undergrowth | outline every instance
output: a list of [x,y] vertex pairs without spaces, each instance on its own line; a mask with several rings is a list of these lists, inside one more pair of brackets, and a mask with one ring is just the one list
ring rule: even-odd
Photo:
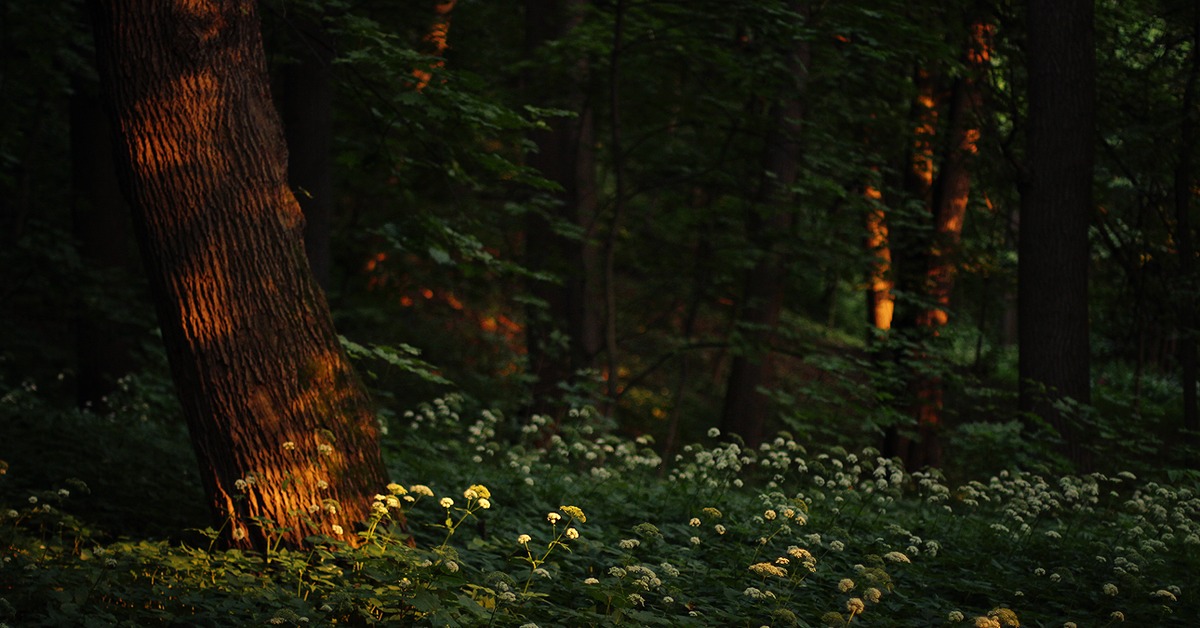
[[[0,466],[0,621],[9,626],[225,625],[642,626],[1112,626],[1192,626],[1200,624],[1200,607],[1191,584],[1200,565],[1200,496],[1196,474],[1178,472],[1169,483],[1139,480],[1131,474],[1046,477],[1013,469],[951,487],[937,472],[909,472],[874,451],[810,451],[785,433],[753,451],[713,431],[669,461],[661,460],[649,438],[622,438],[602,416],[580,407],[559,427],[538,416],[524,425],[450,395],[391,419],[386,440],[393,483],[378,489],[373,516],[361,526],[359,548],[315,536],[306,548],[253,553],[219,549],[215,531],[124,537],[93,523],[88,478],[70,478],[34,490],[20,477],[37,474],[33,455]],[[140,502],[144,511],[183,509],[195,488],[169,489],[179,479],[167,478]],[[3,398],[5,420],[37,410],[35,390],[17,390]],[[132,421],[123,428],[166,458],[171,450],[158,429]],[[109,465],[136,467],[136,459],[111,458]]]

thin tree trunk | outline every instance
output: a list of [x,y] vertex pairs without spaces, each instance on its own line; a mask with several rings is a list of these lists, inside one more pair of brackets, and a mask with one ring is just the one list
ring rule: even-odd
[[1090,402],[1090,367],[1088,309],[1089,228],[1092,209],[1095,109],[1094,7],[1092,0],[1064,0],[1059,2],[1027,1],[1029,100],[1026,179],[1023,184],[1020,223],[1018,283],[1020,408],[1049,422],[1066,442],[1062,450],[1075,464],[1088,466],[1082,443],[1085,434],[1055,402],[1067,398],[1086,404]]
[[218,525],[235,546],[264,548],[277,542],[295,546],[315,532],[357,543],[352,527],[368,516],[372,496],[386,483],[376,420],[364,390],[340,346],[324,296],[312,275],[304,252],[301,209],[288,187],[285,139],[270,97],[256,3],[244,1],[95,0],[92,5],[100,72],[118,137],[118,170],[134,212],[135,229],[155,298],[167,353],[200,466],[204,487]]
[[[555,206],[546,208],[547,216],[531,211],[525,223],[526,264],[529,268],[553,274],[561,279],[561,283],[538,281],[532,287],[532,294],[545,304],[544,308],[531,308],[526,327],[526,340],[531,372],[536,380],[532,392],[533,412],[560,414],[558,384],[572,379],[578,370],[590,367],[602,347],[602,324],[605,307],[602,287],[603,259],[596,237],[598,207],[596,187],[594,121],[584,88],[589,71],[586,60],[579,60],[568,72],[568,79],[548,85],[542,75],[532,72],[524,79],[533,99],[543,104],[575,111],[576,118],[551,120],[548,129],[533,132],[530,136],[539,149],[528,157],[528,164],[562,189],[554,196]],[[532,57],[547,43],[567,36],[579,25],[587,3],[583,0],[526,0],[527,51]],[[557,222],[575,226],[583,233],[582,241],[562,234]],[[565,334],[566,348],[559,342]]]
[[1180,152],[1174,178],[1174,190],[1176,217],[1175,239],[1179,253],[1182,302],[1179,307],[1179,334],[1180,340],[1179,355],[1183,395],[1183,426],[1194,435],[1200,427],[1197,404],[1197,351],[1196,300],[1193,296],[1196,288],[1195,250],[1191,216],[1194,185],[1193,167],[1195,159],[1196,127],[1196,98],[1197,84],[1200,77],[1200,20],[1200,9],[1192,5],[1193,22],[1189,72],[1183,96],[1180,135]]
[[[721,419],[721,431],[740,435],[748,446],[757,446],[763,440],[770,400],[758,389],[767,381],[775,332],[780,320],[786,287],[786,261],[776,244],[793,231],[794,214],[789,202],[792,196],[790,189],[796,181],[800,162],[800,137],[810,52],[808,42],[798,42],[789,56],[788,72],[796,81],[795,91],[772,108],[770,129],[764,148],[764,170],[766,174],[758,189],[757,208],[751,212],[748,230],[750,238],[760,246],[762,255],[745,277],[740,316],[738,320],[747,349],[733,357]],[[802,3],[792,2],[789,8],[798,14],[805,12]]]

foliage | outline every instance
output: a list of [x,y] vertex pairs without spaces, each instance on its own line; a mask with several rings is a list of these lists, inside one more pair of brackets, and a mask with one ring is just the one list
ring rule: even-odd
[[[1005,469],[984,480],[948,486],[939,473],[910,473],[874,451],[809,451],[785,433],[754,451],[711,431],[705,442],[686,446],[672,461],[661,460],[647,437],[631,440],[613,435],[610,422],[587,407],[570,411],[579,420],[559,430],[540,417],[521,427],[456,395],[432,401],[391,420],[392,477],[404,481],[380,487],[372,517],[359,528],[360,548],[314,536],[306,548],[274,548],[263,554],[220,550],[211,528],[178,541],[111,536],[95,528],[85,498],[90,484],[76,479],[17,489],[15,482],[40,472],[36,458],[4,465],[0,479],[1,621],[9,625],[286,625],[369,624],[493,626],[803,626],[856,624],[921,627],[993,620],[993,625],[1110,625],[1120,616],[1136,625],[1188,626],[1200,619],[1200,607],[1186,584],[1200,563],[1200,476],[1176,474],[1170,486],[1131,475],[1046,476]],[[192,496],[177,489],[141,505],[143,514],[175,509]],[[36,395],[23,393],[4,398],[6,414],[27,411]],[[130,452],[109,462],[122,471],[137,466],[138,453]],[[150,423],[133,423],[132,438],[155,433]]]

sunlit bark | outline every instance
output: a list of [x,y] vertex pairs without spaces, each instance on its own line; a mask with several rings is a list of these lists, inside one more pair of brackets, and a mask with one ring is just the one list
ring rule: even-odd
[[870,325],[876,330],[885,331],[891,328],[894,314],[895,300],[893,292],[894,282],[891,277],[891,252],[886,212],[881,203],[882,197],[880,189],[869,185],[864,191],[864,195],[869,204],[866,219],[867,240],[866,245],[868,253],[872,256],[867,291],[867,311]]
[[97,55],[119,141],[118,169],[135,214],[135,227],[154,294],[167,353],[201,469],[201,476],[217,523],[235,546],[263,548],[270,541],[298,545],[310,534],[321,533],[355,542],[354,525],[366,517],[372,495],[386,483],[379,447],[377,424],[363,389],[340,346],[324,296],[314,280],[304,253],[301,209],[288,186],[284,137],[271,100],[254,1],[122,0],[93,2]]
[[417,82],[415,87],[418,91],[426,88],[433,76],[433,71],[444,66],[443,56],[448,47],[448,39],[451,22],[451,13],[458,0],[443,0],[435,3],[434,10],[435,16],[432,24],[423,39],[429,49],[429,53],[434,59],[428,68],[417,68],[412,73]]

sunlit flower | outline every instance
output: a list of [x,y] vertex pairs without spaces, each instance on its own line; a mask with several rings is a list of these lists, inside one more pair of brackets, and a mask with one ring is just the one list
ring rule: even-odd
[[337,524],[333,524],[331,528],[335,535],[343,535],[344,531],[343,527]]
[[328,444],[322,443],[318,445],[318,454],[326,456],[332,456],[333,452],[333,447]]
[[491,503],[489,499],[485,498],[480,498],[477,502],[480,508],[485,509],[490,509]]
[[547,521],[553,524],[557,524],[558,521],[561,520],[561,516],[557,513],[553,512],[547,513]]
[[865,590],[864,597],[869,601],[873,603],[877,603],[881,600],[882,592],[878,588],[872,587]]
[[238,527],[233,529],[232,534],[233,539],[240,541],[246,537],[246,532],[244,528]]
[[397,483],[389,483],[386,487],[388,491],[394,495],[405,495],[408,491],[401,485]]
[[427,486],[422,484],[418,484],[409,487],[409,491],[416,495],[422,496],[426,496],[430,497],[434,496],[434,492]]
[[288,451],[295,450],[296,446],[295,441],[287,441],[282,444],[283,449]]
[[689,541],[693,546],[697,546],[701,544],[701,540],[697,537],[695,536],[691,536],[693,537],[690,537]]
[[593,577],[589,577],[589,578],[584,579],[583,584],[588,585],[594,585],[599,584],[599,580]]
[[718,519],[722,517],[722,513],[718,509],[711,507],[707,507],[702,509],[702,513],[710,517]]
[[777,516],[776,510],[769,509],[764,512],[763,517],[768,521],[774,520]]
[[577,529],[573,527],[569,527],[565,532],[565,537],[571,540],[575,540],[579,538],[579,533]]
[[631,550],[637,548],[640,544],[640,540],[636,539],[623,539],[618,544],[621,549],[627,550]]
[[890,561],[900,563],[912,563],[908,556],[903,553],[895,551],[885,553],[884,558]]
[[694,518],[690,519],[689,524],[692,527],[699,527],[701,524],[701,520],[698,518]]
[[838,582],[838,587],[841,592],[846,592],[850,591],[854,589],[856,585],[854,581],[848,578],[843,578]]
[[726,532],[726,527],[721,524],[717,524],[714,526],[714,530],[720,535],[724,535]]
[[750,565],[748,569],[758,575],[766,576],[787,577],[787,572],[786,570],[771,563],[762,562]]
[[586,515],[584,513],[579,507],[567,505],[560,506],[560,510],[564,513],[582,523],[587,521]]
[[865,611],[865,605],[862,599],[855,597],[849,599],[846,604],[846,609],[855,615],[860,614]]
[[980,616],[975,618],[975,628],[1003,628],[997,618]]
[[318,480],[317,485],[320,490],[325,490],[329,488],[329,484],[325,480],[321,479],[323,480]]
[[528,543],[532,540],[529,534],[520,534],[517,539],[518,544],[524,545]]
[[442,507],[448,509],[453,506],[454,502],[452,498],[448,497],[444,497],[438,502]]
[[456,573],[459,569],[459,565],[454,561],[447,561],[444,565],[447,571],[451,573]]
[[642,596],[636,593],[632,593],[627,596],[627,598],[631,604],[644,606],[645,600]]

